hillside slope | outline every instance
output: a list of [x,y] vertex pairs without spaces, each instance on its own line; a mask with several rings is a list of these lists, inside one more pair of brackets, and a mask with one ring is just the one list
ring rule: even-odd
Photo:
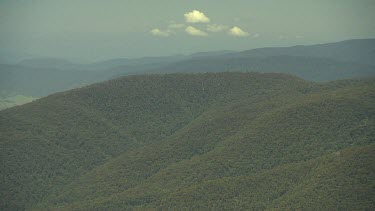
[[16,95],[40,97],[82,86],[123,76],[131,75],[165,73],[184,73],[237,71],[248,72],[281,73],[292,74],[309,81],[325,81],[355,78],[363,78],[375,76],[375,39],[361,39],[340,42],[306,46],[263,48],[240,52],[221,51],[215,52],[203,52],[190,55],[184,55],[161,57],[148,57],[132,59],[118,58],[86,64],[77,64],[60,59],[50,58],[29,59],[14,65],[0,64],[0,94],[10,97]]
[[[0,203],[2,209],[49,209],[62,208],[66,209],[183,208],[267,209],[332,208],[370,208],[374,202],[373,193],[373,157],[375,100],[373,80],[349,80],[320,84],[308,82],[292,76],[279,74],[238,73],[182,74],[137,76],[126,77],[46,97],[25,105],[0,111],[1,157],[2,161]],[[331,199],[320,202],[320,197],[330,195]],[[325,182],[334,177],[336,183]]]
[[369,76],[375,76],[375,65],[371,65],[352,62],[339,61],[328,58],[301,56],[282,55],[261,57],[262,56],[248,56],[245,54],[237,54],[218,57],[199,58],[173,63],[157,68],[146,70],[147,73],[177,73],[175,72],[186,73],[213,72],[222,72],[226,71],[233,72],[239,71],[246,72],[283,73],[288,74],[292,74],[307,80],[316,81],[325,81],[341,79],[358,78],[363,78]]
[[245,51],[238,53],[238,55],[253,57],[286,56],[284,55],[293,56],[311,57],[320,58],[327,58],[339,61],[352,62],[375,65],[375,59],[374,61],[375,51],[375,39],[355,39],[351,40],[347,40],[339,42],[311,45],[307,46],[303,45],[287,47],[271,48],[262,48]]

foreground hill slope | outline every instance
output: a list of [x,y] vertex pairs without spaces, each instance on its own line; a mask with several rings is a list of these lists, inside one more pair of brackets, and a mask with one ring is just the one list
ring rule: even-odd
[[[26,105],[0,111],[1,150],[2,168],[1,175],[1,208],[6,209],[21,209],[25,208],[52,209],[60,208],[69,209],[170,208],[218,208],[235,209],[371,208],[374,182],[373,169],[375,97],[373,80],[349,80],[320,84],[307,82],[292,76],[279,74],[237,73],[187,74],[136,76],[126,77],[46,97]],[[324,202],[319,199],[329,196]]]

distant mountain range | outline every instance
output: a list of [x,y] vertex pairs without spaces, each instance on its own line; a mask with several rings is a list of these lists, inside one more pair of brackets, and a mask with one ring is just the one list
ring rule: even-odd
[[0,210],[225,210],[370,210],[374,208],[375,148],[375,79],[344,80],[322,83],[311,82],[286,74],[228,72],[224,73],[175,74],[128,76],[48,96],[29,103],[0,111]]
[[22,95],[39,97],[85,85],[122,76],[138,74],[189,72],[216,72],[229,71],[286,73],[295,75],[311,81],[325,81],[349,78],[361,78],[375,75],[375,39],[363,39],[361,40],[351,40],[333,43],[315,45],[271,48],[263,48],[240,52],[226,51],[196,53],[188,56],[150,57],[135,59],[121,58],[87,64],[76,64],[65,60],[52,58],[29,59],[23,61],[16,65],[0,64],[0,88],[2,95]]
[[326,58],[338,61],[347,62],[353,62],[358,63],[375,65],[375,47],[375,39],[359,39],[355,40],[349,40],[340,42],[305,46],[282,47],[274,48],[263,48],[246,51],[235,54],[236,57],[240,56],[247,57],[259,57],[282,56],[294,56],[309,57]]

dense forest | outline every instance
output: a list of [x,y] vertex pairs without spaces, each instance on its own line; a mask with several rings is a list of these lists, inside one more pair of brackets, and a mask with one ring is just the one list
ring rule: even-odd
[[371,210],[375,208],[375,82],[373,78],[342,80],[327,82],[310,82],[288,74],[224,72],[219,73],[177,74],[128,76],[51,95],[29,103],[0,111],[0,178],[0,210],[21,210],[26,209],[59,210],[182,209],[269,210]]

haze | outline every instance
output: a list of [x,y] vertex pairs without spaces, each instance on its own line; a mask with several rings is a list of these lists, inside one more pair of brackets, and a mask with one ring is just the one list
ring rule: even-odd
[[2,0],[0,4],[0,55],[3,59],[18,60],[30,57],[58,57],[81,62],[85,62],[124,57],[131,58],[147,56],[158,56],[220,50],[245,50],[259,47],[272,46],[286,46],[302,44],[312,44],[359,38],[371,38],[375,36],[375,1],[371,0],[316,0],[312,1],[290,0],[285,1],[273,0],[241,0],[233,1],[215,0],[187,1],[165,0],[151,1],[129,0],[120,1],[114,0],[101,1],[97,0],[66,0],[62,1],[54,0],[34,0],[24,1]]

